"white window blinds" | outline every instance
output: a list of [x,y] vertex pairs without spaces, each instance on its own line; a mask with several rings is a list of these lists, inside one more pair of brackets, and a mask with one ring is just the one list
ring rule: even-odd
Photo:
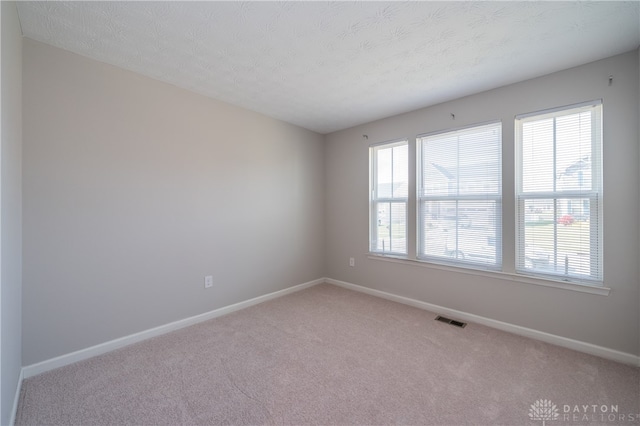
[[501,265],[501,202],[501,123],[497,122],[468,128],[418,137],[417,142],[419,151],[418,172],[418,258],[428,260],[486,269],[499,269]]
[[516,270],[521,273],[558,278],[569,281],[602,281],[602,106],[600,101],[516,117],[516,143],[517,147],[516,176],[517,225],[516,236]]

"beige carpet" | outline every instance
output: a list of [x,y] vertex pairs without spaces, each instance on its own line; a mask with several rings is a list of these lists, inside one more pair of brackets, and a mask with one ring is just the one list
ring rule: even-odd
[[25,380],[23,385],[17,418],[17,425],[119,425],[310,424],[543,425],[609,424],[640,424],[640,374],[639,369],[473,324],[462,329],[433,320],[436,314],[324,284]]

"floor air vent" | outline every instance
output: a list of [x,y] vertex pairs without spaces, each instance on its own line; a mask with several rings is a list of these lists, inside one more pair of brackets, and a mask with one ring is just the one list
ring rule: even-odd
[[466,323],[454,320],[441,316],[437,316],[436,319],[438,321],[453,325],[458,327],[463,328],[467,325]]

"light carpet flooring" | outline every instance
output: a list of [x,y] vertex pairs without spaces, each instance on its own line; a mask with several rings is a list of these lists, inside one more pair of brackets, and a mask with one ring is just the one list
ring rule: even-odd
[[[638,424],[640,416],[640,369],[474,324],[462,329],[436,321],[433,313],[326,284],[320,285],[24,380],[22,387],[16,425],[166,425],[267,424],[300,425],[310,424],[507,425],[541,425],[546,417],[545,426],[596,424]],[[542,411],[530,418],[532,404],[542,400],[551,401],[555,406]]]

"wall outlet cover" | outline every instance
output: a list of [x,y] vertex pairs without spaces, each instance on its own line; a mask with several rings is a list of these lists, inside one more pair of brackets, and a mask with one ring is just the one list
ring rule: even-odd
[[211,288],[213,285],[213,276],[205,276],[204,287],[207,288]]

